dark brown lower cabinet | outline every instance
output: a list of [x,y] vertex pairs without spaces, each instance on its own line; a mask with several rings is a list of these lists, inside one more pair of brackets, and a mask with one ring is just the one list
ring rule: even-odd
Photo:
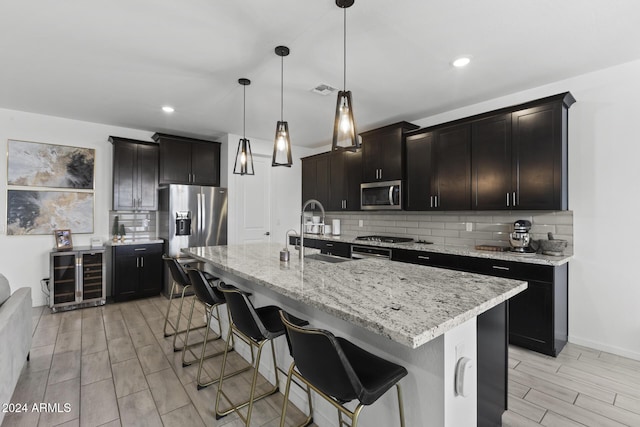
[[158,295],[161,291],[163,283],[162,243],[152,244],[113,246],[111,252],[111,283],[113,300],[117,302]]

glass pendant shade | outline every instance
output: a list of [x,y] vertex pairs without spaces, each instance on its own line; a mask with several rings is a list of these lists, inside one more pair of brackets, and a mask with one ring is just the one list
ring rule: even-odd
[[339,91],[337,100],[332,145],[332,150],[337,150],[342,149],[354,151],[360,147],[359,141],[357,136],[355,121],[353,115],[352,100],[350,91]]
[[249,139],[241,138],[239,141],[236,155],[234,169],[232,173],[242,175],[254,175],[254,171],[253,158]]
[[274,146],[272,160],[272,166],[280,166],[291,167],[292,165],[291,144],[289,135],[288,124],[286,121],[278,121],[277,123],[274,141]]
[[288,126],[288,122],[283,120],[284,102],[283,90],[284,86],[284,57],[289,55],[290,51],[288,47],[284,46],[277,46],[275,49],[275,54],[281,58],[281,115],[280,119],[277,123],[276,128],[272,160],[272,167],[280,166],[291,167],[292,165],[291,144]]
[[357,134],[353,111],[353,106],[351,92],[346,90],[346,65],[347,61],[346,48],[346,9],[350,7],[354,4],[354,0],[336,0],[336,5],[343,10],[344,21],[343,44],[343,90],[339,91],[337,100],[332,143],[332,150],[344,150],[355,151],[360,148],[360,144]]
[[243,136],[239,141],[236,154],[233,174],[246,175],[254,175],[254,171],[253,158],[249,139],[247,139],[245,135],[246,113],[246,86],[251,84],[250,79],[242,78],[238,80],[239,84],[243,85]]

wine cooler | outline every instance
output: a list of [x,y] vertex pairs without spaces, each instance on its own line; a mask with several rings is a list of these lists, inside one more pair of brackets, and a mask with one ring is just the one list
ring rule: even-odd
[[104,249],[94,249],[88,248],[78,248],[71,251],[51,251],[50,258],[49,304],[53,312],[90,306],[104,305],[106,301],[106,279],[104,257]]

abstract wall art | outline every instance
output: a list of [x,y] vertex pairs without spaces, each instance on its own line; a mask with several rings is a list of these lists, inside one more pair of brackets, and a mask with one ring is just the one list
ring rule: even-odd
[[50,191],[38,191],[8,190],[7,207],[7,235],[50,234],[56,229],[69,229],[76,233],[93,233],[94,193],[84,192]]
[[8,140],[7,185],[26,186],[94,190],[94,170],[95,150],[86,148],[24,141]]

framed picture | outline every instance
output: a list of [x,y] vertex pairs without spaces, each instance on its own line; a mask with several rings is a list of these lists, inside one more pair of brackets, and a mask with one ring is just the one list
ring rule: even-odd
[[38,191],[9,189],[7,195],[7,235],[48,235],[55,230],[66,229],[72,229],[76,233],[92,233],[94,226],[93,222],[94,214],[94,192],[50,191]]
[[7,184],[15,186],[43,187],[94,190],[94,175],[95,149],[15,140],[8,140]]
[[73,247],[72,243],[71,230],[67,229],[63,229],[61,230],[55,230],[54,233],[56,244],[56,250],[71,250]]

